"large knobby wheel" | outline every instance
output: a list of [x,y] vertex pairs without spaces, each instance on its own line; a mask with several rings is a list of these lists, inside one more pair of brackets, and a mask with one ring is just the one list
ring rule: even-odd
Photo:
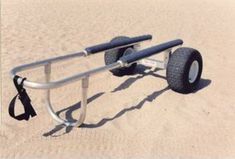
[[[114,49],[106,51],[104,55],[104,60],[106,65],[108,65],[116,62],[123,56],[134,53],[135,52],[133,46],[131,46],[127,47],[118,49]],[[119,68],[111,70],[109,71],[111,72],[116,76],[121,76],[131,74],[134,72],[136,65],[136,63],[133,64],[127,67]],[[112,39],[111,42],[117,41],[121,41],[127,39],[129,39],[129,37],[121,36],[119,36]]]
[[167,77],[167,81],[169,85],[170,88],[175,91],[181,93],[189,93],[194,91],[197,87],[200,80],[203,66],[203,63],[201,55],[197,50],[191,48],[187,48],[183,47],[182,48],[178,48],[171,56],[168,63],[167,68],[167,73],[166,71]]

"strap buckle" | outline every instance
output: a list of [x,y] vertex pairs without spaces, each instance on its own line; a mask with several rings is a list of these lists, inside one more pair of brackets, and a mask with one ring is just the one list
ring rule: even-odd
[[[15,119],[18,120],[29,120],[30,116],[33,117],[37,115],[34,109],[31,104],[31,100],[26,91],[23,87],[23,83],[26,78],[23,78],[20,84],[19,85],[17,81],[20,77],[16,75],[13,79],[13,81],[18,93],[12,100],[9,106],[9,115]],[[25,113],[16,116],[15,113],[15,102],[17,97],[21,102],[24,108]]]

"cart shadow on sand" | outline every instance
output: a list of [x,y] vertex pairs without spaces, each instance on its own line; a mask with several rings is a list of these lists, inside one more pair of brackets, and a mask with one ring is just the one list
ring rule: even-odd
[[[147,96],[136,105],[132,106],[131,107],[122,109],[122,110],[112,117],[108,118],[104,118],[99,121],[99,122],[92,124],[87,124],[85,123],[80,126],[80,128],[97,128],[102,126],[111,121],[116,119],[129,112],[137,109],[141,109],[144,106],[145,102],[151,102],[157,98],[158,96],[167,91],[171,89],[168,86],[160,90],[156,91],[151,94]],[[114,93],[118,91],[124,90],[128,88],[135,82],[140,79],[141,79],[146,76],[152,76],[164,79],[166,79],[165,77],[160,75],[156,74],[157,70],[148,72],[149,73],[145,73],[146,67],[141,65],[139,65],[136,70],[135,74],[139,76],[135,77],[131,77],[126,80],[118,86],[111,92]],[[53,137],[58,137],[62,135],[70,133],[74,127],[70,126],[67,126],[67,127],[62,124],[56,126],[51,130],[49,131],[44,133],[43,136],[46,137],[50,136]],[[65,118],[70,121],[75,121],[77,120],[72,117],[72,113],[80,108],[80,102],[78,102],[78,103],[58,111],[56,115],[59,115],[64,112],[65,112]],[[211,81],[210,79],[201,79],[201,80],[197,89],[194,93],[203,89],[209,85],[210,85]],[[96,94],[89,98],[87,102],[89,103],[103,95],[106,92],[101,92]],[[59,134],[57,133],[61,131],[65,131],[63,133]]]

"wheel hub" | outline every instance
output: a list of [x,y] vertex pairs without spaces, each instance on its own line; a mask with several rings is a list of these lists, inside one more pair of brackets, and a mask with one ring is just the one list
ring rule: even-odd
[[199,69],[199,65],[198,61],[194,60],[191,65],[190,68],[188,78],[189,82],[192,83],[196,81],[198,75]]

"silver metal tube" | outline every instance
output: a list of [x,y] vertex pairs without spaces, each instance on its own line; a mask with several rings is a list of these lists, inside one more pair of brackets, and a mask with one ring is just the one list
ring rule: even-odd
[[72,58],[85,56],[86,54],[83,52],[78,52],[80,53],[75,53],[63,56],[62,56],[51,58],[44,60],[28,64],[18,66],[14,68],[10,71],[10,75],[13,79],[16,74],[16,73],[26,70],[38,67],[47,65],[49,63],[55,63],[63,60],[67,60]]
[[168,64],[171,53],[171,49],[167,49],[169,50],[165,50],[164,53],[164,69],[166,69]]
[[[60,61],[67,60],[72,58],[86,56],[88,55],[86,51],[82,51],[84,52],[75,53],[63,56],[61,56],[40,61],[28,64],[22,65],[14,68],[10,71],[10,75],[13,79],[17,73],[26,70],[42,66],[44,66],[45,78],[45,83],[33,82],[34,81],[24,80],[23,85],[30,88],[37,89],[45,89],[45,103],[49,113],[55,121],[56,121],[67,126],[79,126],[84,122],[86,115],[87,97],[89,78],[90,76],[107,70],[111,70],[117,68],[123,67],[124,65],[121,61],[105,66],[90,70],[86,72],[80,73],[74,75],[60,80],[54,81],[50,81],[51,75],[51,66],[52,64]],[[51,89],[60,87],[73,82],[78,81],[76,80],[81,80],[82,84],[82,91],[81,110],[79,118],[76,122],[71,122],[60,118],[56,113],[52,107],[50,94],[51,96]],[[112,49],[116,49],[129,46],[131,45],[126,45],[120,47],[114,48]],[[18,83],[21,83],[23,78],[18,78]],[[138,43],[133,43],[135,44],[130,44],[133,45],[138,45]]]
[[[96,74],[100,72],[107,71],[105,70],[110,70],[112,69],[121,67],[121,64],[118,62],[105,66],[101,67],[85,72],[76,74],[76,75],[71,76],[64,79],[51,82],[46,83],[32,82],[28,80],[25,80],[24,82],[24,86],[29,88],[38,89],[50,89],[57,88],[64,85],[71,83],[75,81],[80,80],[85,77],[88,76]],[[18,81],[20,84],[20,80],[22,80],[23,79],[19,79]]]
[[[16,73],[26,70],[42,66],[46,65],[48,62],[53,63],[59,62],[63,60],[67,60],[72,58],[84,56],[88,56],[89,55],[86,51],[86,50],[76,53],[74,53],[62,56],[51,58],[44,60],[28,64],[18,66],[14,68],[10,71],[10,74],[11,78],[15,78],[13,77],[17,74]],[[117,47],[110,49],[104,51],[106,51],[114,49],[117,49],[130,46],[134,45],[138,45],[142,42],[136,42],[138,43],[134,43],[130,44]],[[147,40],[145,41],[149,41],[151,40]],[[92,55],[91,53],[90,55]]]
[[[51,90],[49,89],[46,90],[45,97],[45,101],[47,109],[49,113],[55,121],[56,121],[61,124],[64,124],[66,126],[72,126],[76,127],[81,125],[84,121],[86,116],[87,98],[88,87],[89,83],[89,76],[83,78],[81,82],[82,82],[82,95],[81,106],[81,110],[79,118],[76,122],[72,122],[62,119],[57,115],[52,106],[51,101],[50,94]],[[45,65],[45,80],[46,82],[50,82],[51,66],[50,62],[49,64]]]
[[[110,70],[116,68],[121,67],[120,62],[118,62],[107,66],[101,67],[90,71],[78,74],[75,75],[61,80],[45,83],[35,82],[27,80],[24,80],[23,85],[26,87],[36,89],[47,89],[56,88],[61,86],[72,82],[78,80],[87,75],[90,75],[107,70]],[[11,78],[14,78],[17,73],[22,71],[38,67],[47,65],[49,62],[50,64],[55,63],[61,61],[66,60],[77,57],[87,56],[87,52],[85,51],[81,51],[83,52],[73,53],[68,55],[56,57],[40,61],[28,64],[18,66],[14,68],[10,71],[10,74]],[[137,45],[141,42],[137,43],[122,46],[114,48],[112,49],[116,49],[129,46],[132,45]],[[21,82],[23,78],[18,78],[18,83],[22,83]]]
[[[45,93],[45,101],[47,109],[49,113],[55,121],[59,122],[60,123],[65,123],[66,121],[58,117],[60,116],[56,115],[56,114],[53,108],[52,109],[50,94],[50,89],[47,89]],[[51,68],[51,64],[47,64],[46,66],[45,64],[45,80],[46,82],[50,82]]]

